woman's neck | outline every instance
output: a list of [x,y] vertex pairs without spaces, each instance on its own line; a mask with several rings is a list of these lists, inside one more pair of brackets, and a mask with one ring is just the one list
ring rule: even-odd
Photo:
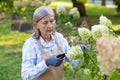
[[51,35],[47,36],[42,36],[41,34],[41,36],[44,40],[46,43],[50,42],[51,38]]

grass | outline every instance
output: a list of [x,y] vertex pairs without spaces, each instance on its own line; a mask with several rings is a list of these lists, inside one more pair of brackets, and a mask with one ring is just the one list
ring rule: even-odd
[[[21,56],[22,58],[21,51],[21,50],[24,40],[30,35],[22,32],[14,31],[12,31],[10,27],[11,23],[8,18],[8,20],[1,20],[0,23],[0,80],[21,80],[20,73],[21,75]],[[91,26],[97,24],[98,24],[99,18],[100,15],[102,14],[109,18],[112,21],[114,29],[117,30],[119,30],[120,28],[120,16],[116,16],[116,13],[115,8],[108,8],[94,5],[90,4],[88,5],[87,3],[86,8],[88,16],[87,18],[79,18],[81,19],[77,22],[79,22],[79,26],[83,19],[86,19],[87,20],[89,25]],[[65,76],[64,80],[72,80],[73,70],[69,67],[65,67],[64,72],[64,76]],[[78,72],[77,75],[77,80],[79,80],[81,77],[81,80],[92,80],[91,77],[92,76],[80,76],[84,73]]]
[[[13,49],[18,49],[16,48],[12,48],[12,52],[10,51],[11,52],[4,52],[3,51],[4,55],[1,54],[0,59],[1,57],[0,66],[0,79],[3,80],[21,80],[20,75],[21,68],[20,70],[21,63],[20,65],[21,61],[21,50],[17,50],[13,51]],[[4,47],[3,50],[8,50],[9,51],[10,48],[5,49]],[[10,45],[9,47],[11,47]]]
[[0,42],[0,80],[21,80],[20,73],[21,75],[20,71],[21,73],[21,56],[22,58],[21,54],[21,51],[22,45],[25,39],[28,35],[28,34],[16,31],[11,31],[10,26],[11,25],[10,21],[6,20],[2,21],[0,21],[1,28],[0,31],[0,37],[1,35]]

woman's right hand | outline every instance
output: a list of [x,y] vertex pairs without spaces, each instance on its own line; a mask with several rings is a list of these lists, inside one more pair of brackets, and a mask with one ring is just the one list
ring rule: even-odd
[[55,67],[60,66],[60,65],[63,61],[63,59],[56,57],[59,55],[51,55],[53,56],[49,56],[45,61],[47,66],[51,66],[50,65]]

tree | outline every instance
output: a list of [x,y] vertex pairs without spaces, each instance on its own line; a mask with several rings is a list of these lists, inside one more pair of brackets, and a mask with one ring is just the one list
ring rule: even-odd
[[113,0],[116,5],[117,5],[117,10],[116,8],[118,14],[120,11],[120,0]]
[[[81,17],[86,17],[87,15],[85,7],[83,2],[76,0],[72,0],[73,6],[78,8],[79,13]],[[86,0],[86,1],[87,1],[88,0]]]
[[101,4],[103,6],[107,5],[106,4],[106,0],[100,0],[102,1]]
[[0,0],[0,12],[4,12],[11,11],[11,10],[13,7],[13,0]]

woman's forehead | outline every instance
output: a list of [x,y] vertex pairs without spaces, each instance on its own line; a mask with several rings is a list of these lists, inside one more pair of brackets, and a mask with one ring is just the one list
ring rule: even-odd
[[54,15],[48,15],[44,17],[40,20],[42,21],[43,20],[49,20],[54,19]]

